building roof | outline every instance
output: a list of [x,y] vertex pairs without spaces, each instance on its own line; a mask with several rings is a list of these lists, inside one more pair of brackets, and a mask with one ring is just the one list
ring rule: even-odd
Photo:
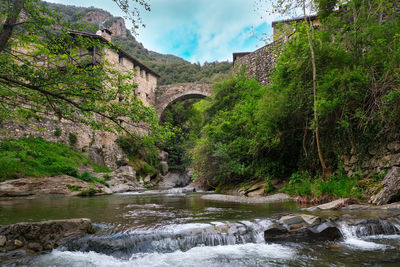
[[[290,19],[275,21],[272,22],[272,27],[275,27],[275,25],[281,23],[285,23],[294,22],[303,21],[305,17],[303,15],[303,17],[299,17]],[[307,16],[306,18],[309,20],[313,21],[317,19],[317,15],[310,15],[312,16]]]
[[132,61],[135,66],[139,66],[140,69],[143,69],[150,73],[151,73],[157,77],[161,76],[156,72],[142,63],[138,60],[122,49],[117,46],[111,42],[110,42],[103,37],[99,35],[85,32],[81,32],[72,30],[69,30],[68,33],[72,35],[78,35],[91,38],[93,39],[97,39],[110,45],[110,46],[118,51],[118,54]]

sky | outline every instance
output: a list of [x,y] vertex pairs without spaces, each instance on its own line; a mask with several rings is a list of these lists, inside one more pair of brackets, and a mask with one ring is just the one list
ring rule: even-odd
[[[142,22],[147,26],[139,29],[136,39],[148,49],[164,54],[172,54],[183,58],[191,62],[232,61],[232,52],[247,52],[256,50],[264,45],[266,36],[271,36],[272,32],[271,22],[276,19],[265,12],[266,8],[257,8],[256,3],[260,0],[148,0],[151,7],[151,12],[141,11]],[[94,6],[108,11],[115,16],[123,16],[124,14],[112,0],[45,0],[51,2],[85,7]],[[125,21],[129,29],[132,23]]]

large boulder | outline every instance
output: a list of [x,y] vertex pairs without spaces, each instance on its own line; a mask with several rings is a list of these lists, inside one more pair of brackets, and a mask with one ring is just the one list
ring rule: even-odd
[[119,193],[138,190],[143,190],[144,188],[136,179],[136,171],[130,166],[126,165],[120,167],[114,172],[110,174],[108,174],[110,177],[108,181],[109,186],[110,184],[109,189],[111,193]]
[[266,242],[302,241],[325,240],[337,240],[342,238],[342,234],[334,222],[311,215],[301,214],[296,214],[294,215],[287,215],[282,217],[269,227],[264,233],[264,238]]
[[393,196],[397,194],[399,192],[400,188],[400,167],[393,167],[387,174],[382,182],[380,187],[381,189],[374,195],[370,198],[369,202],[376,205],[380,205],[387,204]]
[[169,154],[165,151],[159,151],[158,155],[158,159],[161,161],[166,161],[168,160],[168,156]]
[[161,171],[162,175],[167,175],[169,169],[167,161],[161,161],[160,163],[161,167]]
[[161,177],[161,182],[157,185],[161,188],[165,188],[182,187],[189,185],[192,181],[190,176],[185,172],[170,172],[165,175]]
[[[69,196],[78,195],[81,190],[85,190],[89,188],[89,184],[88,183],[77,178],[66,175],[60,175],[52,177],[30,178],[21,178],[12,180],[8,180],[0,183],[0,197],[7,197],[30,196],[55,195],[62,195]],[[73,188],[79,189],[75,191]]]

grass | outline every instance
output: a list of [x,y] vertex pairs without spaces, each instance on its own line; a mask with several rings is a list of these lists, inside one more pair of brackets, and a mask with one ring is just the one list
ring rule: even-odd
[[104,180],[104,179],[97,177],[93,176],[88,172],[83,172],[82,174],[77,177],[78,178],[84,181],[89,182],[95,182],[103,184],[108,187],[109,187],[109,183]]
[[[64,174],[78,178],[91,180],[86,174],[79,174],[78,168],[83,165],[91,165],[95,172],[110,172],[111,170],[104,166],[100,166],[90,161],[88,157],[81,153],[74,150],[65,144],[48,142],[40,138],[27,137],[29,138],[9,140],[2,140],[0,144],[0,181],[24,177],[37,177],[63,175]],[[99,179],[103,181],[95,181],[103,183],[104,179]]]
[[100,189],[96,189],[95,187],[91,186],[90,187],[86,189],[81,191],[78,195],[79,196],[85,196],[83,197],[89,196],[93,196],[98,193],[102,193],[104,192]]
[[360,199],[364,197],[364,186],[359,186],[356,181],[359,181],[360,177],[349,177],[345,175],[341,172],[337,172],[330,177],[330,179],[324,179],[317,177],[312,178],[308,172],[297,172],[292,175],[288,183],[285,184],[281,191],[292,195],[318,197],[322,195],[327,195],[335,197],[352,197]]
[[82,188],[79,186],[78,186],[67,185],[67,188],[72,191],[78,191]]

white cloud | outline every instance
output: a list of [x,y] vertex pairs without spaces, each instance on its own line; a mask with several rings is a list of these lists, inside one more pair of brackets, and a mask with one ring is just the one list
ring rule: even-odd
[[[174,54],[193,62],[201,62],[219,60],[231,60],[232,52],[247,51],[252,51],[264,44],[251,36],[251,30],[254,26],[260,38],[262,31],[271,32],[271,23],[275,18],[264,11],[269,4],[269,0],[148,0],[151,6],[151,12],[142,11],[141,15],[146,27],[139,29],[137,38],[147,49],[166,54]],[[79,0],[47,0],[53,2],[83,6],[93,6],[107,10],[116,16],[124,16],[112,0],[88,0],[83,2]],[[257,7],[254,3],[263,3]],[[126,25],[131,25],[128,21]]]
[[[147,14],[143,14],[143,19],[147,27],[139,30],[138,40],[142,42],[147,48],[164,53],[177,53],[181,56],[184,56],[185,48],[192,49],[189,56],[186,55],[186,59],[199,62],[218,60],[226,60],[231,59],[232,52],[256,49],[257,44],[262,45],[256,39],[252,40],[247,40],[251,38],[250,27],[258,27],[266,22],[270,25],[272,18],[260,19],[264,12],[263,10],[254,11],[255,6],[253,0],[199,0],[195,1],[191,0],[150,0],[152,11]],[[190,42],[186,40],[194,37],[195,39]],[[172,33],[179,36],[171,36]]]

